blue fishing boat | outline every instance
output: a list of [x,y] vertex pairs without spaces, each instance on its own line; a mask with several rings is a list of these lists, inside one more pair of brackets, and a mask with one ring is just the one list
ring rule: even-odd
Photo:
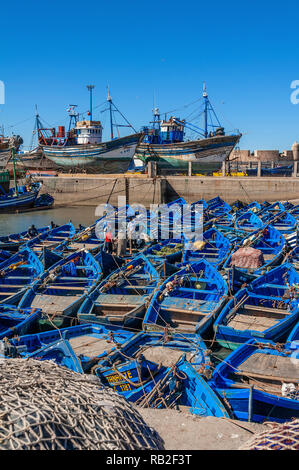
[[91,254],[85,250],[80,250],[55,264],[38,279],[25,294],[22,298],[19,304],[19,308],[41,308],[43,316],[39,321],[39,326],[41,330],[56,327],[66,326],[72,321],[72,317],[76,314],[81,304],[94,287],[99,281],[102,274],[100,266]]
[[154,331],[169,328],[184,332],[203,334],[212,324],[227,298],[228,290],[226,282],[218,272],[210,263],[203,259],[194,263],[184,266],[181,270],[168,278],[154,295],[144,318],[143,326],[146,331]]
[[0,195],[0,213],[7,213],[16,212],[21,209],[33,207],[38,195],[42,185],[42,183],[32,183],[29,185],[17,186],[9,190],[8,194],[4,194]]
[[209,383],[215,392],[228,404],[235,419],[258,422],[268,421],[283,422],[299,417],[298,382],[298,359],[291,357],[290,350],[284,349],[270,341],[251,339],[234,351],[221,363],[217,366]]
[[208,206],[206,210],[215,217],[218,216],[225,214],[223,213],[228,213],[232,210],[231,206],[218,196],[206,202]]
[[4,261],[9,259],[12,255],[12,253],[6,250],[0,249],[0,264]]
[[203,233],[202,240],[203,241],[199,240],[193,243],[191,243],[191,247],[186,249],[183,256],[183,263],[193,263],[203,258],[215,267],[219,267],[223,263],[227,257],[232,247],[230,241],[220,232],[216,228],[211,228]]
[[284,340],[291,327],[298,321],[299,313],[299,275],[290,264],[286,263],[275,268],[251,282],[247,287],[242,289],[226,304],[213,325],[217,342],[222,346],[231,349],[235,349],[241,344],[252,338],[262,338],[276,342]]
[[281,233],[284,234],[289,234],[293,232],[297,229],[298,220],[291,214],[287,211],[282,211],[272,216],[268,217],[271,213],[261,214],[261,218],[268,224],[270,224],[277,230]]
[[248,232],[247,232],[243,230],[237,229],[234,227],[227,226],[223,226],[217,223],[215,223],[211,226],[216,229],[221,233],[232,243],[236,245],[240,243],[248,236]]
[[297,220],[299,217],[299,204],[296,205],[291,208],[287,210],[290,212],[288,213],[292,214]]
[[151,260],[161,260],[165,259],[169,263],[178,263],[182,261],[185,239],[167,239],[153,245],[147,248],[143,251],[144,256]]
[[286,261],[293,265],[293,266],[299,273],[299,245],[298,245],[294,248],[286,255],[285,260]]
[[96,235],[95,231],[96,223],[87,227],[72,235],[61,243],[61,244],[57,246],[56,251],[61,252],[67,252],[69,253],[77,251],[81,249],[85,249],[89,250],[93,254],[97,253],[103,246],[103,240],[99,239]]
[[253,274],[239,269],[234,266],[232,268],[226,269],[223,275],[227,280],[227,282],[229,286],[229,292],[233,294],[235,294],[241,289],[245,287],[258,277],[258,274]]
[[83,303],[78,312],[78,318],[81,323],[90,322],[88,323],[113,324],[134,329],[140,329],[142,325],[142,321],[150,298],[159,284],[161,279],[159,273],[151,262],[141,254],[136,257],[126,264],[120,267],[104,280],[100,283],[86,299]]
[[35,254],[29,248],[24,248],[0,264],[0,303],[17,304],[25,292],[33,282],[41,276],[44,270],[43,265]]
[[294,342],[298,345],[296,347],[298,350],[299,346],[299,322],[297,322],[290,332],[286,342],[287,347],[288,346],[292,343]]
[[111,387],[120,394],[137,405],[158,408],[188,406],[191,412],[203,416],[211,416],[228,417],[226,410],[218,398],[207,385],[203,376],[211,376],[210,364],[207,350],[203,341],[198,335],[182,334],[147,333],[141,332],[123,344],[119,349],[111,351],[107,356],[103,357],[94,368],[96,375],[101,379],[102,383]]
[[251,211],[256,214],[262,210],[262,205],[256,201],[254,201],[244,206],[243,207],[238,209],[237,214],[240,215],[243,213],[248,212],[246,211]]
[[243,241],[241,248],[237,246],[224,263],[224,269],[234,267],[240,270],[254,274],[260,274],[278,264],[283,259],[286,242],[284,238],[271,224],[262,229],[254,232]]
[[32,330],[41,314],[41,309],[21,309],[13,305],[3,304],[5,305],[0,305],[0,339],[7,338],[17,335],[24,335],[28,333]]
[[45,231],[37,236],[26,243],[26,246],[36,253],[40,256],[42,254],[43,248],[51,249],[52,250],[58,247],[62,242],[71,238],[77,232],[74,226],[70,221],[69,223],[59,226],[47,231]]
[[53,207],[54,203],[54,197],[47,193],[45,193],[36,198],[33,208],[37,210],[45,209],[49,209]]
[[[0,237],[0,249],[8,250],[10,252],[17,252],[20,248],[20,247],[25,245],[28,241],[30,237],[27,230],[19,233],[14,233],[9,235],[3,236]],[[38,233],[40,234],[44,232],[46,232],[50,230],[50,226],[44,226],[46,227],[37,228]]]
[[59,261],[63,259],[63,256],[55,251],[56,250],[50,250],[44,247],[43,248],[39,258],[42,263],[45,271],[47,270]]
[[11,338],[2,345],[5,357],[28,357],[45,360],[52,359],[60,365],[64,365],[74,371],[78,371],[78,363],[85,373],[89,373],[92,367],[97,364],[100,358],[108,354],[133,337],[134,333],[112,326],[87,324],[85,325],[78,325],[71,327],[51,330],[33,334],[27,334],[16,339]]
[[262,228],[264,226],[264,222],[255,214],[250,210],[244,213],[243,213],[238,217],[237,218],[235,222],[235,227],[238,229],[244,230],[247,232],[252,232]]

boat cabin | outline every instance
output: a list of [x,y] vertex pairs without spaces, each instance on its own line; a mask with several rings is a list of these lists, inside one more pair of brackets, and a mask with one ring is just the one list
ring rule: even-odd
[[78,121],[76,125],[75,131],[77,140],[77,144],[97,144],[102,142],[102,130],[103,128],[100,121]]
[[[177,121],[176,117],[170,117],[169,121],[162,120],[161,125],[160,135],[161,137],[162,143],[167,144],[169,144],[177,142],[182,142],[184,138],[184,125],[180,123],[180,119]],[[185,123],[184,119],[182,122]]]

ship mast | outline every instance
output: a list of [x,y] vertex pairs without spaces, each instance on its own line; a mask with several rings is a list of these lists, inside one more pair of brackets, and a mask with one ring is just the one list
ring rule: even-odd
[[110,122],[110,137],[112,141],[113,139],[113,127],[112,110],[112,99],[110,93],[109,86],[107,87],[108,91],[107,96],[107,100],[109,104]]
[[[109,107],[100,112],[102,112],[102,113],[107,111],[108,110],[109,110],[110,116],[110,132],[111,140],[115,139],[114,138],[113,127],[117,127],[117,132],[119,127],[128,127],[132,128],[135,133],[137,133],[136,129],[133,126],[126,118],[116,106],[111,97],[109,87],[107,87],[108,91],[107,98],[107,102],[109,103]],[[127,124],[122,124],[114,123],[113,120],[113,112],[118,112],[122,118],[123,118],[126,123]]]
[[92,90],[96,87],[93,85],[88,85],[86,86],[90,93],[90,121],[92,121]]
[[203,89],[204,107],[204,135],[206,139],[208,135],[208,104],[209,104],[207,91],[206,90],[206,86],[204,81],[203,84]]

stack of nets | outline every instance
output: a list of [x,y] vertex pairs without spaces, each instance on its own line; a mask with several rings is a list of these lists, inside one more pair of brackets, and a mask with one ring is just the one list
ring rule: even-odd
[[231,259],[231,266],[242,268],[248,268],[257,269],[264,265],[265,261],[264,260],[263,254],[260,250],[250,247],[243,247],[238,249],[235,253],[232,254]]
[[56,365],[53,361],[39,361],[31,359],[8,359],[1,362],[0,367],[0,450],[57,450],[61,449],[72,450],[112,450],[163,449],[163,442],[157,433],[146,425],[139,413],[122,397],[110,389],[103,388],[95,376],[82,375]]
[[241,447],[240,450],[299,450],[299,421],[297,418],[296,420],[282,424],[272,423],[270,424],[271,428],[261,433],[257,434]]

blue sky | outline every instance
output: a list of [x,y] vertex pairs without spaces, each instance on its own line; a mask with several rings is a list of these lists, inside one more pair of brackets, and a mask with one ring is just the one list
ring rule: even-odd
[[[202,92],[202,82],[206,81],[210,98],[226,130],[238,128],[243,133],[240,148],[287,149],[299,138],[299,105],[290,104],[291,82],[299,79],[299,40],[298,27],[299,7],[298,2],[286,0],[280,4],[271,1],[217,1],[209,2],[167,0],[150,2],[141,0],[115,1],[47,1],[41,2],[26,0],[1,4],[0,53],[0,80],[5,82],[6,100],[0,107],[0,125],[4,125],[7,134],[16,133],[23,135],[26,145],[30,144],[34,119],[34,107],[37,103],[41,117],[50,125],[67,124],[66,109],[70,103],[78,104],[80,112],[88,110],[89,100],[86,84],[95,84],[94,105],[102,103],[106,97],[106,87],[109,82],[113,100],[137,129],[150,120],[154,94],[161,112],[182,108],[178,113],[182,119],[189,111],[183,106],[199,97]],[[104,115],[95,110],[94,117],[104,121]],[[108,137],[108,126],[104,135]]]

